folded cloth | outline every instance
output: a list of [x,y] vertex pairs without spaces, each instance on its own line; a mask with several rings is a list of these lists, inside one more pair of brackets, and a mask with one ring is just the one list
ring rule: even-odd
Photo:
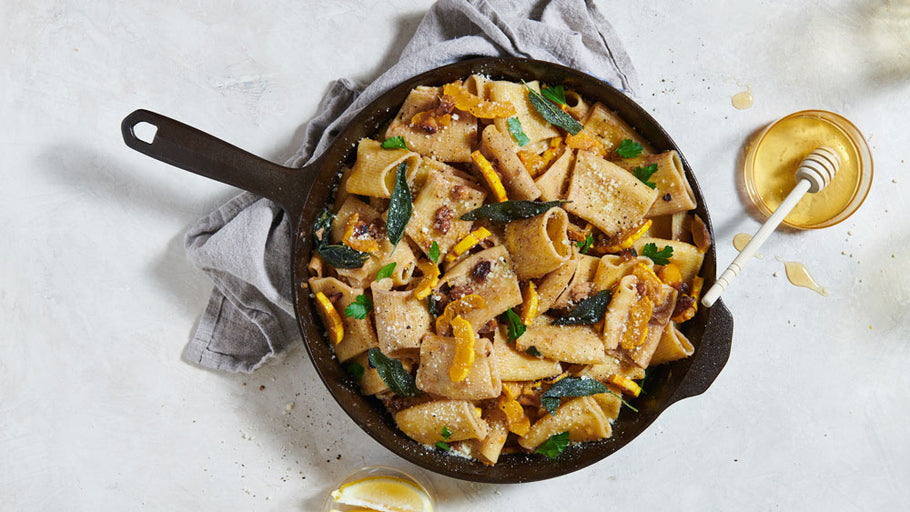
[[[516,56],[555,62],[587,72],[631,93],[637,84],[634,68],[612,28],[591,0],[440,0],[431,7],[396,64],[365,88],[343,78],[331,84],[314,118],[307,124],[302,145],[286,165],[299,167],[318,157],[357,112],[395,85],[419,73],[469,57],[488,56]],[[214,282],[213,294],[183,355],[186,360],[212,369],[249,373],[280,354],[301,339],[291,299],[290,250],[292,236],[289,219],[275,203],[249,193],[242,193],[190,227],[184,239],[189,260],[208,274]]]

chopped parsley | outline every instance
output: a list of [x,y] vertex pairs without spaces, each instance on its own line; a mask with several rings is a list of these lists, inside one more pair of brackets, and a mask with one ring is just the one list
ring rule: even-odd
[[388,138],[382,143],[381,147],[385,149],[407,149],[407,147],[404,138],[401,136],[396,136],[394,137]]
[[377,281],[381,280],[385,278],[391,277],[397,264],[395,261],[384,266],[378,271],[376,279]]
[[586,237],[585,240],[577,242],[576,246],[581,254],[585,254],[589,250],[592,245],[594,240],[593,233],[589,233]]
[[667,265],[669,262],[669,258],[673,257],[673,247],[669,245],[663,246],[665,247],[658,252],[656,244],[654,242],[645,244],[642,248],[641,253],[642,256],[650,258],[656,265]]
[[621,158],[631,158],[638,157],[643,150],[642,146],[636,142],[630,139],[623,139],[617,147],[616,152]]
[[656,183],[648,181],[652,175],[657,172],[658,169],[657,164],[651,164],[646,166],[639,166],[632,170],[632,174],[645,185],[652,189],[656,189]]
[[346,316],[361,320],[366,318],[368,314],[373,308],[373,303],[370,297],[362,294],[359,295],[346,307],[345,312]]
[[557,458],[564,450],[568,446],[569,440],[569,431],[564,432],[552,435],[543,443],[538,447],[535,453],[544,455],[551,459]]

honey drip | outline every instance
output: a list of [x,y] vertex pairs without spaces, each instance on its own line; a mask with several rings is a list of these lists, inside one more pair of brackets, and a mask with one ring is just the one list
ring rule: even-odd
[[734,108],[741,110],[747,109],[752,107],[754,100],[750,90],[747,90],[736,93],[731,99],[731,103]]
[[795,286],[807,288],[816,292],[823,296],[828,296],[827,290],[818,284],[818,283],[803,264],[799,262],[789,261],[784,261],[779,259],[779,261],[783,261],[785,265],[785,269],[788,280]]
[[[744,233],[740,233],[735,235],[733,239],[733,245],[738,251],[742,252],[745,247],[752,239],[752,235]],[[763,256],[759,253],[756,252],[754,256],[757,259],[763,259]]]

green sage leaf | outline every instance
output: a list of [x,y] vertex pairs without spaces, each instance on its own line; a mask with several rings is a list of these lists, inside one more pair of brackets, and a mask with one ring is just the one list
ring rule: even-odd
[[343,364],[343,368],[356,380],[359,382],[362,378],[365,371],[364,367],[359,364],[355,362],[347,362]]
[[384,383],[397,395],[407,397],[414,397],[420,394],[413,377],[410,373],[405,370],[402,364],[399,360],[391,358],[382,353],[379,349],[374,347],[368,350],[368,359],[371,367],[376,369]]
[[532,105],[546,121],[565,130],[573,135],[575,135],[583,129],[582,125],[570,115],[562,110],[552,102],[548,100],[542,95],[525,84],[525,86],[528,91],[530,101]]
[[346,269],[361,268],[371,255],[368,253],[355,250],[345,245],[339,244],[321,244],[317,249],[320,256],[330,265],[335,268]]
[[599,321],[603,318],[612,296],[611,290],[604,290],[582,301],[570,312],[566,315],[554,321],[552,325],[560,326],[575,325],[590,325]]
[[406,227],[411,217],[413,208],[411,194],[409,187],[406,180],[406,170],[407,166],[406,162],[402,162],[397,169],[396,182],[392,193],[388,212],[387,225],[387,231],[389,240],[393,246],[397,246],[403,235]]
[[440,257],[440,249],[438,243],[435,241],[433,241],[429,251],[428,255],[431,261],[432,261],[438,265],[438,261]]
[[541,357],[542,353],[535,347],[537,346],[530,346],[525,351],[525,353],[533,357]]
[[471,221],[484,219],[500,223],[506,223],[539,215],[553,207],[560,206],[566,202],[561,200],[545,202],[538,202],[518,200],[509,200],[503,202],[486,204],[478,208],[466,213],[459,218],[462,220],[467,220]]
[[541,405],[552,415],[554,415],[559,406],[561,398],[568,397],[577,397],[588,396],[601,393],[606,393],[610,391],[608,387],[597,380],[568,377],[558,381],[545,392],[541,396]]

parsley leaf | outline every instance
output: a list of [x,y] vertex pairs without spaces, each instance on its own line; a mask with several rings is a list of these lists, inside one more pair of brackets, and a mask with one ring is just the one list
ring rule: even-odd
[[540,91],[543,96],[557,104],[562,105],[566,104],[564,87],[561,85],[549,88],[543,86]]
[[447,426],[444,426],[441,433],[443,437],[444,440],[447,440],[453,435],[449,430]]
[[365,371],[364,367],[359,364],[355,362],[348,362],[343,364],[343,368],[353,377],[358,381],[361,380]]
[[656,187],[656,183],[648,181],[654,173],[658,171],[657,164],[651,164],[647,166],[639,166],[632,170],[632,174],[643,183],[647,186],[653,189],[657,188]]
[[407,149],[407,147],[404,138],[401,136],[394,136],[396,137],[387,138],[381,145],[382,148],[387,149]]
[[562,128],[573,135],[577,134],[582,130],[583,126],[570,115],[565,112],[543,96],[523,82],[529,94],[529,100],[532,105],[545,120],[556,126]]
[[656,265],[667,265],[669,262],[669,258],[673,257],[673,247],[669,245],[663,246],[665,247],[658,252],[656,244],[652,242],[644,245],[641,252],[642,256],[650,258]]
[[383,381],[395,394],[406,397],[414,397],[420,394],[412,375],[404,369],[401,361],[389,357],[382,353],[380,349],[373,347],[368,350],[368,359],[371,367],[374,367]]
[[552,435],[543,443],[538,447],[535,453],[544,455],[550,459],[554,459],[558,457],[568,445],[569,441],[569,431],[564,432]]
[[636,142],[630,139],[622,139],[617,147],[616,152],[621,158],[631,158],[638,157],[643,150],[642,146]]
[[510,133],[519,146],[523,147],[531,141],[523,131],[520,120],[516,117],[511,117],[507,119],[507,125]]
[[435,447],[445,451],[450,451],[451,449],[450,445],[447,442],[443,441],[439,441],[435,443]]
[[551,325],[559,326],[574,325],[589,325],[594,324],[602,319],[611,300],[613,293],[609,290],[602,290],[593,296],[583,300],[571,311],[564,316],[554,321]]
[[346,316],[361,320],[366,318],[368,314],[373,308],[373,303],[370,297],[362,294],[356,297],[355,300],[348,305],[345,310]]
[[535,347],[537,346],[531,346],[524,352],[529,355],[533,357],[541,357],[542,353]]
[[522,322],[520,316],[511,309],[513,308],[508,308],[505,313],[508,330],[507,338],[509,343],[511,343],[518,339],[520,336],[524,334],[526,327]]
[[402,162],[397,169],[396,182],[392,192],[388,211],[387,226],[388,240],[396,247],[403,235],[406,227],[411,217],[413,207],[411,193],[406,178],[406,170],[407,166],[406,162]]
[[428,255],[431,261],[438,265],[438,261],[440,257],[440,249],[437,242],[433,241],[429,251]]
[[581,254],[585,254],[589,250],[593,243],[594,239],[592,233],[590,233],[586,236],[585,240],[577,242],[576,245],[579,250]]
[[395,261],[384,266],[378,271],[376,279],[377,281],[381,280],[385,278],[391,277],[397,264]]

